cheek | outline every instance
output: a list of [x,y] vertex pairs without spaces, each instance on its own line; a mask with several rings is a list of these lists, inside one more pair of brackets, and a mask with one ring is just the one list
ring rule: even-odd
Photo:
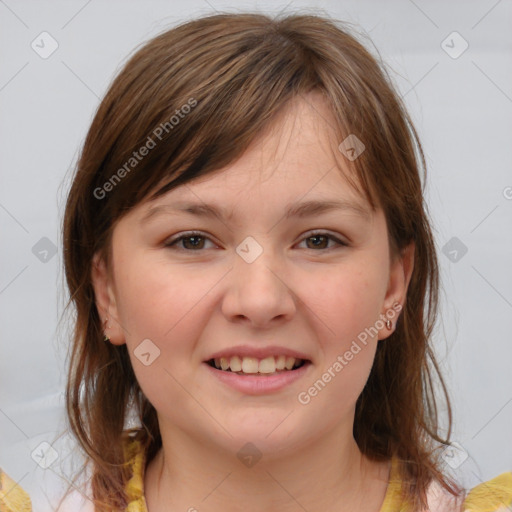
[[179,268],[168,263],[141,255],[139,258],[133,258],[130,264],[120,268],[117,275],[119,303],[118,310],[121,318],[129,333],[126,341],[132,343],[138,339],[151,338],[169,343],[173,338],[182,339],[177,333],[193,330],[197,322],[193,321],[196,307],[212,288],[216,281],[215,276]]
[[[119,266],[116,272],[119,317],[126,331],[125,336],[132,366],[139,384],[144,393],[157,409],[165,410],[171,402],[178,407],[184,407],[189,396],[182,389],[179,383],[186,382],[190,368],[184,363],[193,360],[196,343],[203,329],[204,312],[201,308],[201,301],[213,287],[218,278],[193,271],[184,271],[161,261],[142,256],[131,259],[129,265]],[[145,351],[150,353],[151,364],[146,365],[139,357],[143,352],[139,347],[148,347]],[[141,345],[142,340],[151,340],[151,344]]]
[[322,312],[321,317],[329,328],[328,344],[340,349],[350,346],[350,341],[355,338],[366,329],[372,327],[378,319],[381,310],[385,284],[385,274],[374,266],[361,264],[344,267],[338,272],[331,272],[324,286],[315,292],[318,310]]
[[384,295],[387,275],[378,262],[360,260],[351,265],[344,266],[337,272],[333,271],[325,281],[326,285],[317,289],[310,287],[310,296],[315,296],[315,304],[311,307],[322,321],[319,325],[324,335],[318,338],[321,345],[320,381],[311,392],[323,395],[316,404],[338,403],[339,412],[351,409],[364,387],[372,366],[378,341],[377,337],[379,316]]

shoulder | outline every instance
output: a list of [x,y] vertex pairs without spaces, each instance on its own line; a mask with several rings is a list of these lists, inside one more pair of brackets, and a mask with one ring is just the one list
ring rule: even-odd
[[74,490],[69,493],[56,510],[56,512],[95,512],[95,508],[93,503],[87,496],[78,490]]
[[510,512],[512,503],[512,472],[506,472],[463,493],[463,495],[458,497],[452,495],[442,488],[437,482],[433,482],[429,487],[427,495],[429,512]]
[[[130,512],[147,512],[143,489],[144,475],[145,453],[144,445],[138,438],[133,431],[124,431],[121,437],[125,461],[129,469],[130,475],[126,485],[126,492],[128,500],[128,504],[126,510]],[[83,486],[73,486],[72,492],[67,493],[62,501],[57,508],[50,509],[56,512],[95,512],[95,507],[93,501],[88,497],[93,495],[90,480],[92,476],[92,469],[89,469]],[[63,497],[61,492],[59,498]]]
[[32,512],[32,503],[29,494],[16,482],[14,482],[0,467],[0,511],[11,512]]
[[479,484],[468,492],[463,504],[463,512],[509,512],[512,504],[512,472],[505,472],[488,481]]
[[[147,512],[144,494],[144,489],[143,485],[144,479],[145,451],[143,443],[139,440],[134,431],[124,431],[121,437],[125,461],[129,469],[130,475],[126,485],[126,492],[129,503],[126,510],[132,512]],[[89,468],[83,486],[73,486],[72,492],[67,493],[62,501],[57,508],[50,509],[56,512],[95,512],[95,507],[93,501],[88,497],[92,496],[91,479],[93,470]],[[63,497],[61,492],[59,498]]]

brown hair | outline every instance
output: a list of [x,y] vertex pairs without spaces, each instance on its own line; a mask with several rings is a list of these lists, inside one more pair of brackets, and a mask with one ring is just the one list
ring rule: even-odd
[[[436,253],[423,195],[420,169],[426,172],[425,158],[415,130],[384,66],[350,33],[349,24],[314,15],[269,16],[249,13],[216,15],[200,18],[163,32],[145,44],[130,58],[113,82],[95,115],[82,150],[67,201],[63,226],[65,274],[76,316],[66,392],[66,405],[71,430],[94,465],[92,488],[97,510],[125,509],[124,488],[127,476],[121,439],[128,410],[134,410],[141,423],[138,435],[151,459],[162,446],[155,409],[142,393],[133,372],[126,347],[105,343],[91,280],[92,256],[99,251],[108,265],[113,227],[131,207],[234,162],[269,125],[291,99],[319,90],[332,107],[339,141],[354,133],[367,148],[352,164],[360,185],[372,207],[381,206],[386,217],[393,254],[398,255],[411,241],[415,244],[414,267],[404,308],[391,337],[378,344],[374,364],[363,392],[357,400],[353,434],[362,453],[374,460],[389,460],[393,455],[399,458],[404,493],[415,509],[425,505],[425,489],[435,479],[454,495],[461,491],[441,470],[438,450],[449,444],[452,420],[449,399],[430,344],[437,311],[439,278]],[[442,438],[434,389],[434,372],[439,379],[448,410],[448,435]],[[150,138],[157,143],[141,161],[131,162],[132,153],[148,142]]]

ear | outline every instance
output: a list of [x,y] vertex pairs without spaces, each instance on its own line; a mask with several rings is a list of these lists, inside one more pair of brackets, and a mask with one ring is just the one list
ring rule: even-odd
[[91,276],[92,283],[95,295],[95,302],[104,332],[110,338],[110,342],[115,345],[121,345],[125,343],[125,338],[123,330],[119,321],[114,285],[103,257],[97,252],[93,257],[92,263]]
[[389,319],[391,322],[391,330],[384,326],[379,332],[379,340],[386,339],[394,330],[401,310],[404,308],[408,289],[414,266],[415,244],[412,242],[407,246],[392,260],[390,268],[390,275],[388,285],[381,315],[381,319],[385,322]]

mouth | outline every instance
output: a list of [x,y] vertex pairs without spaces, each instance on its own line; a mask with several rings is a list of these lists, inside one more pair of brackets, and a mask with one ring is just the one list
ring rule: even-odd
[[261,359],[253,357],[240,356],[213,358],[205,362],[214,369],[224,372],[245,376],[258,376],[262,377],[293,372],[306,365],[311,363],[311,361],[283,355],[269,356]]

